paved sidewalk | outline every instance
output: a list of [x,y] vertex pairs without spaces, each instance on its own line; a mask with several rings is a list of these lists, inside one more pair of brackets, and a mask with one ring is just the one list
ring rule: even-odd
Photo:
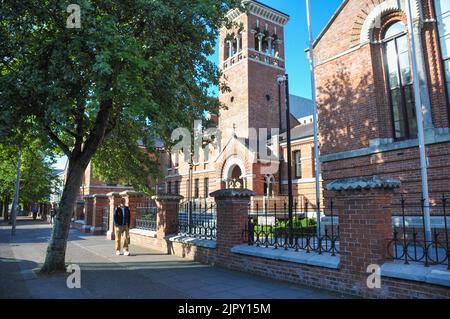
[[321,299],[338,298],[331,293],[297,286],[244,273],[231,271],[198,263],[136,246],[131,246],[131,256],[115,256],[113,243],[102,236],[94,236],[83,234],[71,228],[66,259],[66,263],[79,265],[81,269],[81,289],[69,289],[66,285],[67,274],[60,274],[51,276],[39,275],[34,271],[43,263],[51,229],[47,223],[22,217],[19,221],[15,238],[11,240],[9,225],[0,223],[0,298],[151,298],[196,299],[219,298],[240,299],[250,298],[263,299]]

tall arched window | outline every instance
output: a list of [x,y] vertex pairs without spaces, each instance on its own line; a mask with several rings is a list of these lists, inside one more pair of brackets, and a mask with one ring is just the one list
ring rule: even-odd
[[450,1],[446,0],[435,0],[435,6],[438,25],[438,29],[440,40],[441,47],[441,52],[445,70],[448,99],[450,104]]
[[417,136],[417,126],[414,99],[413,86],[413,80],[412,76],[406,26],[401,22],[396,22],[388,27],[383,36],[383,42],[385,58],[385,67],[389,89],[393,120],[394,135],[395,139],[413,138]]

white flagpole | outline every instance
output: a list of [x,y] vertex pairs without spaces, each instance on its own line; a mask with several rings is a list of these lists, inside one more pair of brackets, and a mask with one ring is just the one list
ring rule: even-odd
[[315,177],[316,199],[316,205],[317,231],[318,238],[320,238],[320,219],[321,215],[320,210],[320,171],[319,160],[318,135],[317,109],[316,96],[316,86],[314,70],[315,66],[314,66],[313,43],[313,36],[311,27],[310,4],[310,0],[306,0],[307,18],[308,29],[309,37],[309,57],[311,78],[311,82],[312,98],[314,106],[313,116],[314,130],[314,145]]
[[413,23],[410,0],[406,0],[406,12],[408,20],[409,38],[411,46],[411,53],[412,61],[415,103],[418,131],[418,135],[420,158],[422,189],[422,194],[424,202],[424,218],[425,238],[428,243],[431,241],[431,227],[430,223],[429,200],[427,168],[427,163],[424,134],[423,121],[422,104],[420,92],[420,82],[417,69],[417,60],[415,47],[415,43]]

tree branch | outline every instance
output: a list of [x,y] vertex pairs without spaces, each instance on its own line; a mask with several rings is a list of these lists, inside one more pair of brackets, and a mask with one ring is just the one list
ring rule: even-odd
[[45,126],[45,130],[47,131],[48,135],[61,149],[69,159],[72,157],[72,154],[69,148],[48,126]]
[[85,143],[85,146],[83,150],[81,160],[83,165],[87,165],[90,160],[92,156],[103,141],[110,117],[113,106],[112,100],[108,99],[109,100],[102,100],[100,103],[100,109],[98,113],[92,129]]

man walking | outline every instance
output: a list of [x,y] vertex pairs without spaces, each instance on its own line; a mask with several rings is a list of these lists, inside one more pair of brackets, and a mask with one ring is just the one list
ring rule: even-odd
[[129,235],[130,217],[130,211],[129,207],[125,206],[125,200],[126,199],[122,198],[119,206],[115,208],[114,214],[115,238],[115,243],[116,255],[121,255],[122,238],[123,236],[123,248],[125,256],[129,256],[129,247],[130,239]]
[[53,202],[51,207],[50,214],[50,224],[53,224],[54,223],[54,219],[58,212],[58,204],[55,202]]

